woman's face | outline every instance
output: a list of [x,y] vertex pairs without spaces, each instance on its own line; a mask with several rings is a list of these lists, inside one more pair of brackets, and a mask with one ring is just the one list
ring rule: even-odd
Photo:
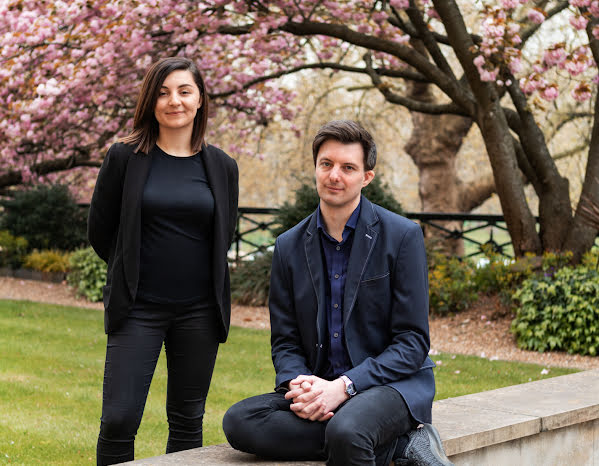
[[186,70],[175,70],[167,76],[160,90],[154,111],[160,129],[192,129],[194,120],[198,110],[202,104],[202,97],[190,71]]

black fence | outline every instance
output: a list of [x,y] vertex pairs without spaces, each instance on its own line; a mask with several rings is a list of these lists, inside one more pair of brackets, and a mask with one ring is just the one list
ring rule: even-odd
[[[443,239],[460,239],[464,241],[465,257],[469,257],[483,254],[484,247],[490,248],[494,251],[507,257],[513,257],[513,250],[506,225],[502,215],[486,215],[463,213],[420,213],[408,212],[403,215],[420,223],[423,229],[431,228],[437,230]],[[274,221],[274,216],[279,210],[275,208],[262,208],[240,207],[238,214],[237,225],[233,247],[236,260],[247,258],[272,248],[275,238],[273,233],[274,227],[278,226]],[[446,222],[453,222],[461,227],[448,227]]]

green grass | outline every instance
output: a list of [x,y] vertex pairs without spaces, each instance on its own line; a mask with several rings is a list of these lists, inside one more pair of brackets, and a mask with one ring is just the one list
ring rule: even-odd
[[[0,464],[83,464],[95,462],[95,448],[101,411],[101,391],[106,338],[103,331],[102,313],[92,310],[24,302],[0,301]],[[227,343],[221,346],[206,409],[204,443],[208,445],[225,441],[221,426],[222,415],[230,405],[243,398],[272,390],[274,382],[274,372],[270,358],[269,331],[234,328]],[[461,395],[568,373],[573,370],[551,368],[548,375],[541,375],[542,366],[489,360],[473,357],[439,354],[433,360],[442,362],[435,370],[437,381],[437,399]],[[166,366],[161,354],[136,442],[136,458],[159,455],[164,452],[167,435],[165,408]]]

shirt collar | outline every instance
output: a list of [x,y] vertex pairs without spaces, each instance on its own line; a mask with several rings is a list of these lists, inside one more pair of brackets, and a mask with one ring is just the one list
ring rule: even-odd
[[[344,233],[349,229],[354,230],[356,229],[361,207],[361,198],[358,205],[352,213],[346,224],[344,229]],[[325,229],[320,208],[320,205],[318,205],[316,214],[317,228],[321,231],[328,234]],[[345,235],[343,235],[343,236],[345,240]]]

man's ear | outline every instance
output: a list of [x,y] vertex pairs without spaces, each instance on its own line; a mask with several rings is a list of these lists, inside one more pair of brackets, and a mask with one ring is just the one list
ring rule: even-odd
[[363,183],[362,188],[366,187],[374,178],[375,177],[375,173],[374,170],[369,170],[364,172],[364,179]]

